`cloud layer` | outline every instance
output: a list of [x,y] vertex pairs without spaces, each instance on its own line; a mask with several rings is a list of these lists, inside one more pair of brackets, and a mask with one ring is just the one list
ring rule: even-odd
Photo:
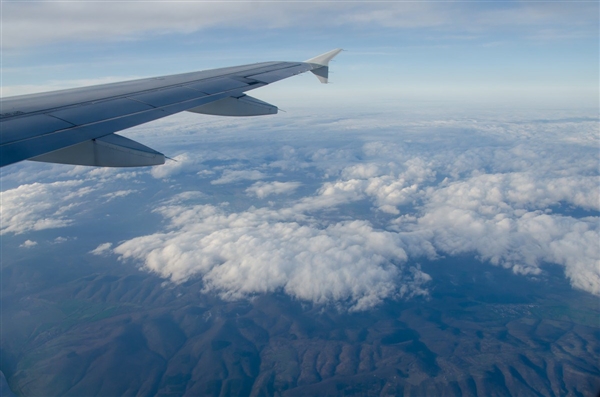
[[[540,274],[543,262],[561,264],[574,287],[600,295],[600,234],[598,217],[575,218],[540,210],[529,211],[523,208],[529,206],[547,207],[553,201],[549,194],[539,187],[534,192],[544,198],[533,202],[529,194],[519,195],[502,184],[503,179],[494,175],[484,175],[462,182],[458,182],[430,193],[425,205],[415,224],[409,223],[405,229],[430,236],[429,240],[439,252],[452,255],[474,252],[484,261],[510,268],[517,274]],[[566,201],[582,203],[598,210],[597,190],[592,185],[598,182],[598,178],[590,178],[583,189],[572,188],[569,195],[560,197]],[[547,187],[550,192],[555,191],[551,185]]]
[[80,199],[94,191],[93,187],[83,186],[84,180],[72,180],[49,183],[37,183],[22,185],[17,188],[5,191],[0,193],[0,215],[2,219],[0,234],[11,233],[19,234],[31,231],[64,227],[73,222],[68,216],[80,203]]
[[408,272],[402,267],[407,258],[406,253],[400,246],[399,236],[395,233],[375,230],[368,222],[360,221],[337,222],[321,227],[313,220],[296,221],[289,218],[290,211],[251,210],[240,213],[227,213],[215,206],[166,206],[156,210],[168,219],[171,231],[135,238],[116,247],[113,251],[125,259],[134,259],[143,262],[143,267],[175,282],[182,282],[193,276],[200,276],[204,281],[206,291],[218,291],[223,298],[236,299],[260,293],[282,291],[296,298],[320,304],[335,302],[347,303],[352,309],[359,310],[371,307],[385,299],[425,293],[421,285],[430,278],[414,266]]
[[[89,199],[93,187],[96,207],[134,202],[132,217],[142,222],[150,218],[148,209],[166,222],[139,227],[140,238],[114,231],[115,237],[100,237],[85,250],[114,259],[113,254],[175,283],[201,277],[206,292],[214,292],[229,300],[280,291],[300,300],[364,310],[386,299],[427,294],[429,277],[416,265],[423,260],[439,260],[456,255],[474,255],[484,265],[497,265],[522,276],[539,277],[548,263],[560,265],[574,287],[600,296],[600,206],[596,119],[587,117],[537,117],[531,122],[514,116],[472,119],[450,116],[399,118],[390,113],[343,114],[309,119],[301,115],[278,122],[269,119],[232,122],[216,120],[200,131],[195,118],[166,121],[145,128],[146,137],[153,146],[171,147],[180,162],[137,172],[73,168],[52,180],[54,173],[40,169],[36,175],[45,175],[50,181],[23,185],[2,192],[2,232],[16,234],[69,225],[80,220],[76,208]],[[19,180],[27,175],[16,166],[14,176],[5,175],[5,181]],[[172,142],[174,134],[187,137],[181,145]],[[220,135],[203,133],[217,129]]]
[[245,190],[249,194],[254,195],[259,198],[264,198],[271,195],[288,194],[294,192],[297,188],[301,186],[301,182],[257,182]]
[[[216,27],[221,28],[250,29],[263,28],[280,29],[301,27],[310,30],[322,30],[324,26],[330,26],[369,29],[375,27],[393,29],[430,29],[449,30],[476,35],[491,29],[510,29],[516,32],[523,30],[533,37],[567,37],[575,35],[587,35],[598,24],[593,15],[597,14],[597,5],[580,3],[575,7],[566,3],[541,4],[529,3],[516,3],[499,6],[489,3],[474,6],[463,3],[352,3],[332,1],[324,2],[274,2],[258,3],[236,2],[234,7],[230,2],[185,2],[177,1],[145,2],[130,1],[105,4],[90,2],[49,2],[29,3],[9,2],[3,5],[3,44],[6,49],[62,40],[93,40],[112,38],[128,39],[177,33],[187,34]],[[574,31],[573,21],[578,22]]]

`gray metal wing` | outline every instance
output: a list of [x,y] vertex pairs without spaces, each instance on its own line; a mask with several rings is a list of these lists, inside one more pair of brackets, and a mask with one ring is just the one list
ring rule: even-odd
[[36,94],[5,98],[0,100],[0,167],[28,159],[38,161],[99,166],[127,167],[164,164],[164,155],[132,140],[113,134],[118,131],[187,110],[192,112],[227,116],[252,116],[278,113],[276,107],[248,96],[244,92],[311,70],[323,82],[327,82],[328,62],[342,50],[334,50],[305,62],[268,62],[189,73]]

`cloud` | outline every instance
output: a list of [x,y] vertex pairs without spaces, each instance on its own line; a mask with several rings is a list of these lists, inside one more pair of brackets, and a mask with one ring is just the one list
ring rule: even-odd
[[214,185],[233,183],[245,180],[256,180],[263,179],[267,177],[267,175],[259,171],[255,170],[225,170],[220,178],[219,178],[210,182]]
[[166,159],[165,164],[151,168],[150,172],[153,177],[157,179],[167,179],[169,178],[196,168],[197,166],[196,161],[192,157],[192,156],[186,153],[184,153],[174,157],[173,160]]
[[2,203],[0,210],[0,215],[2,219],[0,234],[11,233],[19,234],[31,231],[65,227],[74,222],[67,216],[81,204],[81,198],[93,192],[95,188],[88,186],[82,186],[85,180],[72,180],[47,183],[36,183],[23,185],[0,193],[0,199]]
[[138,191],[134,190],[128,189],[130,190],[121,190],[113,192],[108,193],[101,196],[101,197],[106,198],[107,198],[107,201],[111,201],[117,198],[128,196],[128,195],[136,192]]
[[371,200],[376,208],[381,211],[392,214],[399,214],[398,206],[411,203],[420,197],[423,193],[419,188],[423,183],[432,180],[435,176],[435,171],[421,159],[415,158],[404,161],[403,165],[392,162],[382,165],[375,163],[367,163],[346,167],[341,172],[341,178],[333,182],[325,182],[315,196],[303,198],[294,208],[298,211],[310,211],[333,207],[340,205],[365,199]]
[[430,278],[417,268],[403,265],[407,258],[397,234],[374,229],[367,221],[335,222],[321,229],[314,220],[300,221],[290,219],[289,214],[265,209],[251,210],[239,213],[228,213],[217,207],[205,205],[201,206],[168,206],[157,209],[170,223],[170,231],[135,238],[119,245],[114,250],[121,258],[141,261],[142,267],[174,282],[181,282],[196,276],[203,278],[205,291],[217,291],[224,299],[237,299],[261,293],[282,291],[295,298],[320,304],[342,304],[354,310],[364,310],[384,300],[427,293],[422,287]]
[[[340,111],[340,114],[317,122],[300,114],[280,122],[250,120],[254,134],[247,141],[237,141],[247,125],[217,120],[201,127],[221,134],[191,134],[198,131],[197,122],[192,120],[180,127],[163,128],[172,120],[143,131],[167,143],[177,128],[186,133],[185,150],[198,155],[183,168],[169,170],[160,176],[176,178],[186,171],[198,184],[183,192],[178,188],[156,196],[155,211],[166,219],[164,230],[103,248],[176,283],[196,277],[204,280],[205,290],[232,299],[279,291],[309,302],[343,305],[355,309],[371,307],[382,300],[425,293],[427,277],[414,265],[424,258],[443,260],[454,255],[473,255],[483,263],[502,266],[516,274],[536,276],[551,262],[563,267],[567,278],[575,288],[600,295],[599,211],[597,118],[586,116],[583,111],[503,117],[495,109],[492,117],[460,118],[448,109],[449,115],[399,117],[389,109],[363,114]],[[100,189],[96,181],[118,192],[123,188],[118,183],[142,182],[148,191],[159,191],[161,184],[142,171],[137,175],[73,167],[59,174],[61,178],[77,178],[72,185],[24,185],[19,190],[36,192],[33,198],[21,200],[32,205],[20,207],[16,189],[7,190],[3,211],[19,213],[24,223],[9,215],[3,226],[15,233],[35,230],[35,223],[44,219],[71,224],[80,202],[90,201],[90,187]],[[251,208],[249,201],[233,199],[230,206],[217,200],[230,197],[230,183],[255,180],[242,184],[247,194],[268,198],[271,194],[297,193],[273,207]],[[210,169],[221,176],[210,186],[197,172],[211,164],[226,164]],[[301,180],[302,192],[313,191],[298,198],[298,187]],[[12,184],[25,174],[17,171]],[[137,216],[148,218],[145,208]]]
[[253,194],[259,198],[263,198],[275,194],[290,194],[296,190],[297,188],[301,186],[301,182],[276,182],[258,182],[254,184],[250,187],[245,190],[249,194]]
[[34,241],[30,240],[26,240],[26,241],[19,246],[19,247],[24,248],[30,248],[36,246],[38,243]]
[[600,180],[597,176],[549,177],[539,177],[533,173],[516,172],[501,174],[481,174],[465,179],[452,182],[447,180],[434,191],[429,192],[431,204],[445,204],[467,209],[476,210],[486,206],[491,212],[503,208],[525,209],[529,208],[544,209],[563,203],[590,210],[600,210],[600,196],[596,187]]
[[[203,278],[207,291],[216,291],[227,299],[280,290],[296,298],[316,302],[349,302],[350,307],[366,307],[387,298],[397,297],[403,286],[416,293],[425,287],[423,283],[410,284],[407,267],[423,258],[434,259],[471,253],[483,262],[505,267],[520,275],[540,275],[546,263],[560,264],[574,287],[600,295],[598,238],[599,178],[597,168],[597,139],[590,134],[596,123],[585,118],[580,121],[560,121],[510,122],[496,116],[495,121],[446,118],[400,119],[376,113],[362,117],[351,115],[318,127],[289,123],[286,128],[304,130],[319,128],[319,138],[327,133],[330,140],[296,143],[272,141],[271,135],[264,137],[272,146],[257,143],[255,147],[234,148],[229,152],[220,148],[215,156],[226,157],[229,167],[213,185],[217,190],[221,184],[256,178],[273,178],[265,170],[278,168],[277,178],[297,178],[298,172],[308,178],[301,183],[307,188],[314,185],[314,193],[286,202],[280,209],[256,208],[228,210],[214,206],[195,206],[194,199],[165,201],[158,211],[170,222],[167,231],[127,241],[113,250],[123,258],[138,261],[143,267],[177,283],[192,277]],[[297,182],[259,182],[246,189],[246,193],[262,197],[294,187]],[[395,281],[396,290],[377,276],[351,284],[334,263],[342,264],[353,275],[373,269]],[[330,285],[318,284],[311,291],[300,284],[302,270],[314,277],[321,268]],[[363,247],[345,257],[351,234],[361,235]],[[385,241],[385,248],[370,245],[369,235]],[[368,135],[369,127],[383,132]],[[367,295],[365,284],[376,293]],[[585,211],[571,216],[573,209]],[[236,127],[232,127],[231,136],[236,136]],[[343,129],[343,139],[335,134]]]
[[178,193],[172,196],[167,200],[165,202],[166,205],[170,205],[181,204],[186,202],[195,201],[201,199],[205,199],[208,197],[205,193],[198,191],[186,191],[184,192]]
[[[488,183],[492,180],[499,181],[494,176],[480,177],[471,180],[458,182],[431,192],[419,216],[412,222],[407,222],[399,229],[416,233],[420,236],[426,236],[438,252],[453,255],[475,252],[481,260],[512,269],[516,274],[540,274],[543,263],[554,263],[562,265],[573,286],[600,296],[600,243],[599,218],[591,216],[578,219],[572,217],[535,210],[531,211],[511,206],[511,201],[504,199],[511,193],[502,189],[502,185]],[[481,183],[481,179],[486,179],[486,183]]]
[[[567,3],[541,4],[519,2],[500,6],[489,3],[477,5],[462,3],[389,3],[303,2],[238,3],[232,8],[230,3],[163,1],[153,3],[130,1],[105,4],[90,2],[65,3],[55,2],[26,3],[10,2],[3,5],[3,48],[20,48],[24,46],[44,44],[61,40],[91,40],[106,39],[134,40],[143,37],[172,34],[187,34],[213,28],[232,28],[245,30],[299,28],[320,31],[327,25],[340,29],[351,25],[354,29],[386,28],[391,29],[423,29],[462,32],[469,33],[468,37],[485,32],[507,29],[514,31],[523,30],[537,38],[546,36],[551,28],[551,38],[566,34],[592,37],[598,22],[592,17],[598,13],[595,4],[579,4],[576,8]],[[577,31],[573,31],[574,22],[577,22]]]
[[112,243],[107,243],[109,242],[101,244],[98,247],[88,253],[98,256],[103,255],[104,255],[110,252],[110,248],[112,247]]

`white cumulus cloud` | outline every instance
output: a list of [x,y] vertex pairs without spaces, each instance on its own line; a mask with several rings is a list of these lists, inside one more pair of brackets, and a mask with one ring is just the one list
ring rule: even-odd
[[184,153],[174,157],[172,160],[168,159],[166,160],[165,164],[156,167],[152,167],[150,172],[153,177],[157,179],[166,179],[195,168],[197,166],[196,162],[190,154]]
[[19,247],[24,248],[30,248],[36,246],[38,243],[34,241],[30,240],[26,240],[26,241],[19,246]]
[[130,190],[121,190],[113,192],[112,192],[102,195],[102,197],[107,198],[107,201],[111,201],[117,198],[124,197],[136,192],[136,190],[128,189]]
[[430,278],[417,268],[405,269],[403,263],[408,259],[397,234],[375,229],[366,221],[337,222],[321,228],[313,222],[300,222],[274,211],[264,209],[235,213],[227,213],[217,207],[205,205],[188,207],[178,206],[161,207],[158,211],[170,221],[170,231],[134,238],[113,249],[121,258],[141,261],[143,267],[175,282],[182,282],[195,275],[203,278],[206,291],[218,291],[223,298],[236,299],[260,293],[283,291],[293,297],[320,304],[333,303],[348,305],[355,310],[362,310],[377,304],[384,299],[426,293],[422,286]]
[[341,172],[341,178],[335,181],[324,183],[315,196],[305,198],[294,207],[298,211],[308,211],[331,207],[364,199],[370,199],[376,208],[384,212],[392,214],[400,214],[396,206],[410,204],[424,194],[420,187],[425,182],[431,180],[436,176],[430,165],[418,158],[414,158],[406,161],[402,164],[391,162],[382,167],[374,163],[368,163],[346,167]]
[[112,248],[112,243],[106,242],[108,243],[103,243],[101,244],[93,250],[88,253],[99,256],[102,255],[109,253],[111,246]]
[[295,191],[298,187],[302,186],[300,182],[257,182],[245,190],[249,194],[253,194],[259,198],[263,198],[275,194],[289,194]]
[[263,179],[267,177],[267,175],[257,170],[225,170],[220,178],[219,178],[210,182],[214,185],[233,183],[245,180],[258,180]]
[[0,193],[1,204],[0,209],[0,215],[2,219],[0,234],[11,233],[19,234],[30,231],[64,227],[70,225],[73,221],[67,216],[70,212],[81,204],[81,198],[88,195],[94,191],[94,187],[82,186],[84,180],[72,180],[48,183],[36,183],[23,185]]
[[[302,116],[272,127],[279,133],[260,127],[249,142],[234,144],[246,124],[209,124],[208,131],[219,125],[224,136],[202,136],[184,148],[199,155],[183,155],[183,161],[137,174],[74,168],[60,178],[79,178],[73,181],[26,185],[2,192],[2,232],[23,233],[72,223],[82,204],[90,199],[123,195],[130,183],[144,183],[144,191],[160,191],[150,203],[167,222],[163,231],[123,242],[116,247],[106,243],[99,245],[92,253],[114,253],[176,283],[196,276],[204,281],[205,289],[232,299],[276,291],[310,302],[339,304],[356,309],[371,307],[384,299],[423,293],[427,277],[414,264],[425,258],[433,260],[466,254],[521,275],[540,275],[548,263],[561,265],[572,286],[600,296],[599,189],[597,119],[588,117],[553,120],[541,116],[538,122],[511,122],[500,119],[463,120],[454,117],[407,120],[375,113],[337,117],[324,125],[311,125]],[[230,183],[241,182],[246,194],[261,198],[313,189],[311,194],[290,198],[255,209],[241,197],[231,197]],[[198,184],[165,189],[152,177],[176,179],[183,172]],[[293,142],[288,138],[313,129],[315,133]],[[19,172],[3,181],[17,182],[25,173]],[[196,131],[197,121],[190,122],[187,132]],[[145,205],[137,216],[147,218]],[[196,176],[214,175],[213,182]],[[120,201],[140,199],[126,195]],[[168,143],[173,130],[163,137]],[[155,130],[164,134],[162,123]],[[50,179],[55,169],[43,176]]]

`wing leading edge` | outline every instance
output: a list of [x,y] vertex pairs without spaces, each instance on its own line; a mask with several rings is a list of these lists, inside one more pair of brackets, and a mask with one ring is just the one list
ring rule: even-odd
[[7,98],[0,99],[0,167],[24,160],[107,167],[131,167],[164,164],[164,155],[139,143],[113,133],[141,124],[184,111],[224,116],[257,116],[277,113],[277,107],[246,95],[245,92],[310,70],[323,83],[328,83],[328,62],[342,50],[337,49],[303,62],[269,62],[174,75]]

